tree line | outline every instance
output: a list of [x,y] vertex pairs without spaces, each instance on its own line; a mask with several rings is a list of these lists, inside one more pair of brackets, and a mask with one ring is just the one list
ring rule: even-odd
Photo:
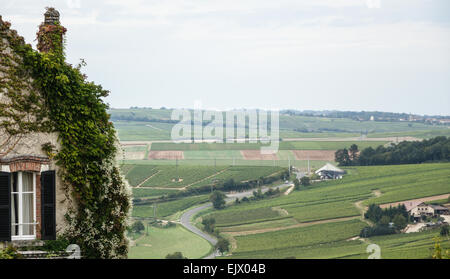
[[405,141],[385,147],[381,145],[376,148],[368,147],[359,152],[358,147],[355,143],[348,149],[340,149],[335,152],[335,161],[338,162],[340,166],[353,166],[384,165],[407,164],[414,164],[428,162],[445,162],[450,161],[450,137],[440,136],[437,137],[420,141]]

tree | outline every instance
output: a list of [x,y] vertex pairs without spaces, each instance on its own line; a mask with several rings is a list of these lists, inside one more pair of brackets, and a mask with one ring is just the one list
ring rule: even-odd
[[305,186],[309,186],[310,184],[310,178],[306,176],[302,176],[304,177],[301,177],[300,181],[301,185]]
[[440,235],[443,236],[448,236],[449,234],[449,225],[446,225],[442,227],[440,231]]
[[379,222],[379,224],[384,226],[388,226],[390,222],[390,218],[388,216],[384,215],[385,216],[382,216]]
[[138,233],[139,233],[144,230],[145,230],[145,227],[143,223],[141,222],[143,221],[138,221],[134,222],[131,228],[132,231]]
[[438,237],[434,237],[433,239],[435,243],[434,246],[434,250],[432,256],[433,259],[450,259],[450,254],[448,249],[445,251],[444,252],[441,246],[441,239]]
[[216,209],[221,209],[225,207],[225,201],[226,195],[220,191],[216,190],[211,194],[210,199],[210,200],[213,204],[213,207]]
[[347,149],[343,148],[345,149],[340,149],[335,152],[335,161],[339,163],[340,166],[346,166],[350,165],[350,157]]
[[294,184],[294,189],[296,190],[300,190],[300,186],[301,184],[298,178],[297,178],[293,180]]
[[222,237],[220,238],[219,238],[217,243],[216,245],[216,249],[222,254],[229,251],[229,248],[230,242],[226,239]]
[[359,153],[358,146],[356,144],[352,144],[349,150],[350,152],[350,157],[353,164],[356,164],[358,159],[358,151]]
[[258,191],[253,191],[253,195],[255,199],[262,199],[264,198],[264,194],[263,196],[261,189],[256,190]]
[[175,252],[171,254],[167,254],[165,258],[168,259],[187,259],[187,257],[184,257],[181,252]]
[[383,212],[381,208],[378,205],[374,204],[370,204],[368,208],[368,209],[364,215],[365,218],[370,220],[375,223],[379,223],[377,222],[382,218]]
[[214,218],[210,217],[208,218],[203,218],[202,223],[204,226],[204,228],[206,231],[211,233],[214,232],[214,228],[216,221]]
[[406,227],[407,223],[407,222],[406,218],[402,215],[400,214],[396,214],[392,221],[395,225],[395,227],[399,230],[400,230]]

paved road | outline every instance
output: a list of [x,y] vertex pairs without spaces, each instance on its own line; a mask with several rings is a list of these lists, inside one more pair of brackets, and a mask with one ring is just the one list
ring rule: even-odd
[[[203,238],[209,242],[214,246],[218,243],[216,238],[202,231],[190,222],[192,217],[199,212],[208,208],[212,207],[212,203],[206,203],[194,208],[189,210],[182,214],[180,221],[183,226],[187,229]],[[228,193],[227,196],[226,201],[231,202],[238,198],[249,197],[253,195],[254,188],[253,190],[242,192],[232,193]],[[279,188],[280,190],[294,185],[290,183],[285,183],[274,187],[262,187],[261,190],[263,193],[269,190],[269,188],[275,189]],[[215,250],[214,252],[205,257],[205,259],[211,259],[215,258],[219,253]]]

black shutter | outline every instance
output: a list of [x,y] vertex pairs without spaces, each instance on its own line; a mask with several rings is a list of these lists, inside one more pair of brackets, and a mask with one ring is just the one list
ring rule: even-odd
[[42,227],[41,238],[43,240],[56,240],[56,205],[55,198],[56,200],[55,185],[55,171],[47,171],[41,173],[41,229]]
[[10,209],[11,189],[11,178],[10,173],[0,172],[0,241],[11,241],[11,213]]

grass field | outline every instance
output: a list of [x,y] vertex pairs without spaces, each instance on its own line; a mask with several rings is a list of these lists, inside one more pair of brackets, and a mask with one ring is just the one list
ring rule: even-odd
[[[361,201],[365,204],[393,202],[441,194],[450,193],[449,182],[450,176],[450,163],[442,163],[438,164],[405,165],[393,166],[355,167],[348,169],[349,173],[343,179],[314,184],[299,191],[295,191],[288,196],[248,203],[243,203],[239,205],[229,207],[212,215],[221,214],[216,226],[226,227],[230,224],[237,223],[241,224],[241,217],[239,212],[245,212],[251,210],[267,210],[274,207],[278,207],[287,211],[289,216],[300,222],[307,222],[359,215],[354,202]],[[247,219],[246,224],[259,223],[265,219],[257,218],[253,220]],[[376,198],[373,194],[374,189],[380,191],[382,196]],[[223,224],[220,220],[227,220]],[[269,216],[266,220],[273,219]],[[227,228],[229,232],[233,228]]]
[[181,252],[186,257],[190,259],[197,259],[207,255],[212,249],[210,244],[202,238],[188,231],[178,224],[176,227],[166,228],[158,228],[149,226],[149,236],[144,235],[136,241],[137,246],[130,247],[130,251],[128,257],[132,259],[164,259],[167,254],[177,252]]
[[[237,182],[252,180],[278,173],[286,168],[281,167],[265,166],[229,166],[223,165],[211,166],[185,165],[174,166],[172,165],[141,165],[122,165],[123,172],[127,172],[126,178],[132,186],[136,186],[140,184],[144,187],[182,188],[186,186],[195,187],[206,185],[211,185],[215,182],[220,183],[232,178]],[[136,189],[140,197],[144,197],[147,188]]]
[[271,208],[265,207],[260,208],[248,209],[242,209],[234,213],[237,214],[229,214],[229,212],[218,212],[213,214],[212,217],[216,220],[216,224],[223,226],[231,226],[245,224],[249,222],[256,223],[261,220],[268,220],[284,218],[279,212]]
[[[395,136],[400,134],[403,136],[413,136],[421,138],[426,138],[438,135],[450,135],[450,129],[444,126],[435,126],[427,124],[407,121],[401,122],[361,121],[345,118],[338,118],[322,117],[290,115],[280,114],[280,136],[283,138],[306,138],[355,137],[359,136],[361,132],[368,133],[368,137]],[[109,111],[115,127],[118,131],[119,137],[122,141],[145,140],[169,140],[173,124],[160,122],[170,120],[171,116],[172,110],[168,109],[111,109]],[[143,121],[138,121],[118,120],[121,119],[134,119]]]
[[177,167],[169,166],[157,166],[156,168],[159,172],[144,182],[143,186],[148,187],[156,186],[157,187],[170,187],[177,188],[187,186],[200,180],[204,179],[213,175],[217,173],[226,168],[225,166],[212,167],[210,166],[189,166],[181,165]]
[[366,224],[358,220],[350,220],[350,221],[331,223],[311,226],[257,234],[241,236],[235,237],[237,244],[237,250],[233,252],[232,258],[282,258],[292,256],[298,257],[298,254],[287,254],[285,249],[293,249],[315,245],[335,242],[345,240],[357,235]]
[[178,190],[173,190],[169,189],[165,190],[166,189],[161,189],[141,188],[133,188],[132,190],[134,199],[135,198],[152,197],[156,197],[169,194],[172,193]]
[[158,169],[153,166],[143,165],[136,165],[129,169],[127,173],[126,178],[129,182],[131,186],[136,186],[143,182],[144,180],[158,172]]
[[[260,149],[264,145],[257,143],[194,143],[167,143],[153,143],[150,150],[159,151],[167,150],[190,151],[207,151],[230,150],[255,150]],[[386,144],[388,141],[281,141],[279,145],[279,150],[335,150],[344,148],[348,148],[353,144],[357,144],[360,150],[370,146],[375,147]]]
[[[367,259],[370,253],[365,252],[369,244],[358,240],[350,240],[340,240],[328,243],[313,243],[307,246],[284,247],[274,249],[273,253],[268,253],[268,251],[260,250],[241,252],[235,252],[232,256],[226,258],[281,258],[294,257],[300,259],[329,259],[333,258],[350,259]],[[382,259],[427,259],[431,258],[434,244],[433,238],[439,235],[439,230],[431,230],[423,232],[406,234],[399,234],[369,238],[368,241],[377,245],[380,247],[380,255]],[[450,240],[443,238],[441,244],[443,249],[450,249]],[[325,225],[317,225],[317,229],[321,228],[326,229]]]
[[[186,197],[182,199],[177,200],[158,203],[156,205],[156,218],[166,218],[171,215],[188,208],[196,204],[204,203],[208,201],[208,195],[202,195],[200,196],[196,196]],[[154,212],[153,205],[135,205],[133,208],[132,216],[137,217],[146,218],[153,217]]]

